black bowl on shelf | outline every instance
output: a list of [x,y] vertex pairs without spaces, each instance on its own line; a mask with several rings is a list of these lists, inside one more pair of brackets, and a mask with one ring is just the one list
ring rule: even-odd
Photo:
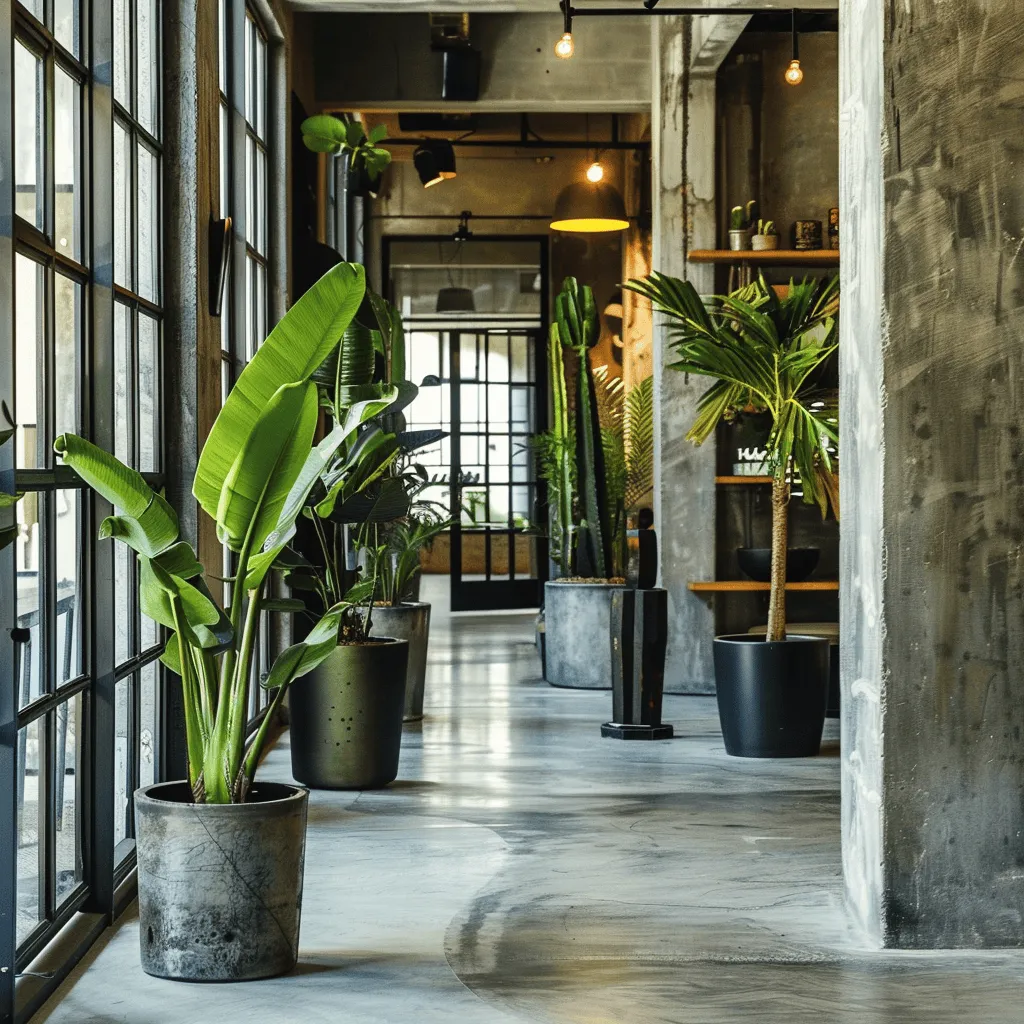
[[[771,548],[737,548],[737,555],[740,569],[753,580],[761,582],[771,582]],[[811,547],[805,548],[791,548],[787,550],[786,578],[787,582],[803,582],[814,572],[820,557],[820,549]]]

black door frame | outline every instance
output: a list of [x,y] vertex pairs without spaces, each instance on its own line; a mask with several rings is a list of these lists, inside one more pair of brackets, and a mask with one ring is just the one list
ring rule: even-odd
[[[450,532],[451,611],[492,610],[539,607],[542,603],[544,583],[548,575],[548,538],[544,532],[537,535],[536,576],[515,578],[514,528],[510,530],[510,570],[508,579],[498,580],[465,581],[461,579],[462,538],[461,519],[461,490],[458,480],[462,457],[454,443],[451,448],[451,513],[455,523]],[[546,343],[549,320],[550,285],[549,280],[549,236],[542,234],[490,235],[473,235],[472,241],[533,243],[538,246],[541,283],[539,324],[527,332],[536,335],[534,350],[535,412],[535,430],[538,434],[548,428],[548,393]],[[460,333],[509,330],[498,325],[471,327],[462,332],[454,323],[445,333],[450,347],[449,360],[451,388],[450,417],[454,435],[460,422],[459,388],[454,385],[458,378]],[[385,296],[394,302],[394,293],[391,277],[391,246],[397,242],[451,242],[451,234],[384,234],[381,239],[381,279]],[[548,522],[546,484],[538,478],[534,484],[536,504],[534,523]]]

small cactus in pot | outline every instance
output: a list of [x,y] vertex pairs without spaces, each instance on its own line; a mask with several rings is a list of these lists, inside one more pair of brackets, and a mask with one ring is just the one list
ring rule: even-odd
[[778,248],[779,237],[774,222],[770,220],[758,220],[756,230],[751,237],[751,248],[756,251],[774,250]]

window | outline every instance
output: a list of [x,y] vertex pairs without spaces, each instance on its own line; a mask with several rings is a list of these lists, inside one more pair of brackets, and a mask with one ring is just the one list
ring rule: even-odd
[[[24,0],[13,5],[13,46],[0,62],[12,71],[13,118],[6,114],[15,174],[13,234],[13,310],[0,307],[2,358],[13,366],[12,387],[4,396],[17,426],[13,444],[16,488],[26,494],[15,510],[13,602],[14,682],[13,778],[0,778],[0,791],[13,793],[14,822],[0,815],[0,838],[15,840],[0,856],[0,871],[14,851],[16,964],[20,970],[79,908],[112,911],[114,885],[133,865],[131,793],[156,777],[160,635],[155,623],[139,614],[134,561],[123,545],[95,541],[104,506],[53,454],[54,438],[69,430],[93,438],[160,485],[162,464],[161,408],[162,322],[161,290],[160,1],[145,0]],[[114,30],[111,51],[102,53],[89,43],[88,26],[107,17]],[[11,979],[0,979],[0,1017],[7,1009]],[[112,85],[91,72],[100,65],[113,71]],[[6,937],[0,937],[0,962],[9,963]],[[113,698],[113,715],[108,717],[104,686]]]

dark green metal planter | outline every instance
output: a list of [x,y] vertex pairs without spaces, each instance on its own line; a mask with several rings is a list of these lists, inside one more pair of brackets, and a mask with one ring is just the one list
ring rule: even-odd
[[295,779],[312,788],[343,789],[369,789],[387,787],[397,776],[402,730],[409,642],[387,638],[375,638],[373,643],[341,645],[315,670],[292,685],[289,692],[292,770]]

